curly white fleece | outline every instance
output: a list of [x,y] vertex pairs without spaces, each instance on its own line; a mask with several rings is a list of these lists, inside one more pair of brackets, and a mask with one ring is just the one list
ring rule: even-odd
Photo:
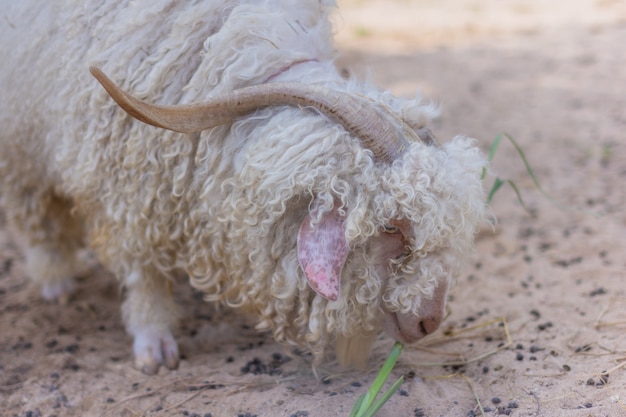
[[[435,283],[456,276],[471,248],[474,230],[484,214],[484,199],[480,176],[485,161],[471,140],[458,138],[440,147],[413,143],[402,158],[389,166],[374,163],[371,154],[340,125],[309,109],[278,107],[263,109],[228,126],[220,126],[195,135],[175,134],[138,123],[117,107],[87,72],[88,64],[97,64],[114,80],[137,97],[164,104],[190,103],[265,80],[316,83],[383,102],[416,128],[426,125],[437,110],[416,100],[401,100],[371,86],[342,78],[334,66],[328,3],[316,1],[191,1],[157,0],[149,2],[58,0],[31,5],[29,1],[13,2],[4,9],[0,41],[0,56],[11,57],[11,67],[0,70],[0,127],[0,175],[2,207],[26,235],[31,246],[59,252],[68,263],[85,224],[88,241],[103,263],[127,284],[161,300],[153,305],[141,297],[129,298],[124,314],[130,329],[157,322],[172,327],[178,314],[159,283],[172,278],[178,270],[188,271],[192,285],[206,292],[206,298],[243,308],[258,317],[258,329],[272,330],[278,340],[304,345],[320,356],[337,335],[352,336],[378,328],[382,311],[416,312],[423,296],[431,296]],[[335,303],[322,299],[310,289],[297,261],[296,240],[299,225],[307,212],[316,208],[319,217],[331,208],[339,200],[346,215],[346,237],[351,249],[342,275],[340,297]],[[391,218],[411,221],[410,251],[392,268],[385,286],[372,265],[368,243]]]

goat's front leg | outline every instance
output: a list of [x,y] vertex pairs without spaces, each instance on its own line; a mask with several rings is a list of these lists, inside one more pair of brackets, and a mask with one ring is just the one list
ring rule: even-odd
[[172,282],[160,274],[137,267],[135,267],[124,282],[127,294],[123,307],[123,315],[127,330],[134,338],[133,348],[136,367],[146,374],[155,374],[162,364],[171,369],[177,368],[179,361],[179,353],[177,344],[172,334],[172,329],[176,326],[178,319],[178,309],[173,299],[172,292]]

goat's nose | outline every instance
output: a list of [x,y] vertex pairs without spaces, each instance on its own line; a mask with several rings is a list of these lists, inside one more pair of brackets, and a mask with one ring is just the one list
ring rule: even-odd
[[430,334],[434,332],[439,328],[442,318],[439,316],[431,316],[422,319],[419,324],[421,332],[425,335]]
[[436,287],[432,298],[423,300],[418,314],[421,319],[419,323],[419,329],[425,336],[434,332],[439,328],[445,314],[445,307],[448,284],[445,282]]

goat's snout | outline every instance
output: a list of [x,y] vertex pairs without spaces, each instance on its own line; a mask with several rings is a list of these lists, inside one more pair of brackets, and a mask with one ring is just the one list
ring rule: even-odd
[[419,322],[419,327],[422,333],[426,335],[430,334],[434,332],[438,329],[443,318],[441,314],[436,316],[432,316],[424,318]]
[[436,331],[439,327],[445,315],[445,308],[448,286],[447,282],[438,286],[430,299],[423,299],[417,315],[412,314],[394,313],[387,313],[384,322],[384,330],[393,338],[403,343],[409,344],[414,343],[426,336]]

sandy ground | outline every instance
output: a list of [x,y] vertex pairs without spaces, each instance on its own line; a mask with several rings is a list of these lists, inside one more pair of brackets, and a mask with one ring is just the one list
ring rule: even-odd
[[[407,374],[407,382],[381,411],[380,416],[460,416],[485,415],[602,417],[626,415],[626,151],[626,7],[623,1],[600,0],[556,1],[403,0],[389,1],[344,0],[337,18],[340,65],[406,97],[418,92],[442,104],[442,116],[434,126],[442,141],[460,133],[477,137],[486,151],[497,133],[509,132],[523,147],[551,201],[538,193],[511,145],[503,142],[492,166],[493,174],[516,181],[531,212],[524,212],[510,188],[503,188],[491,206],[498,225],[481,229],[472,265],[451,292],[450,313],[440,331],[413,348],[406,348],[393,375]],[[131,367],[130,341],[120,322],[118,285],[107,272],[97,267],[78,285],[78,291],[66,307],[42,302],[24,276],[22,255],[0,219],[0,416],[347,416],[354,399],[368,387],[392,342],[384,337],[377,343],[371,371],[336,373],[332,364],[323,369],[324,382],[313,377],[308,356],[288,350],[250,329],[237,314],[217,311],[184,285],[176,295],[188,308],[178,338],[184,355],[180,368],[148,378]]]

